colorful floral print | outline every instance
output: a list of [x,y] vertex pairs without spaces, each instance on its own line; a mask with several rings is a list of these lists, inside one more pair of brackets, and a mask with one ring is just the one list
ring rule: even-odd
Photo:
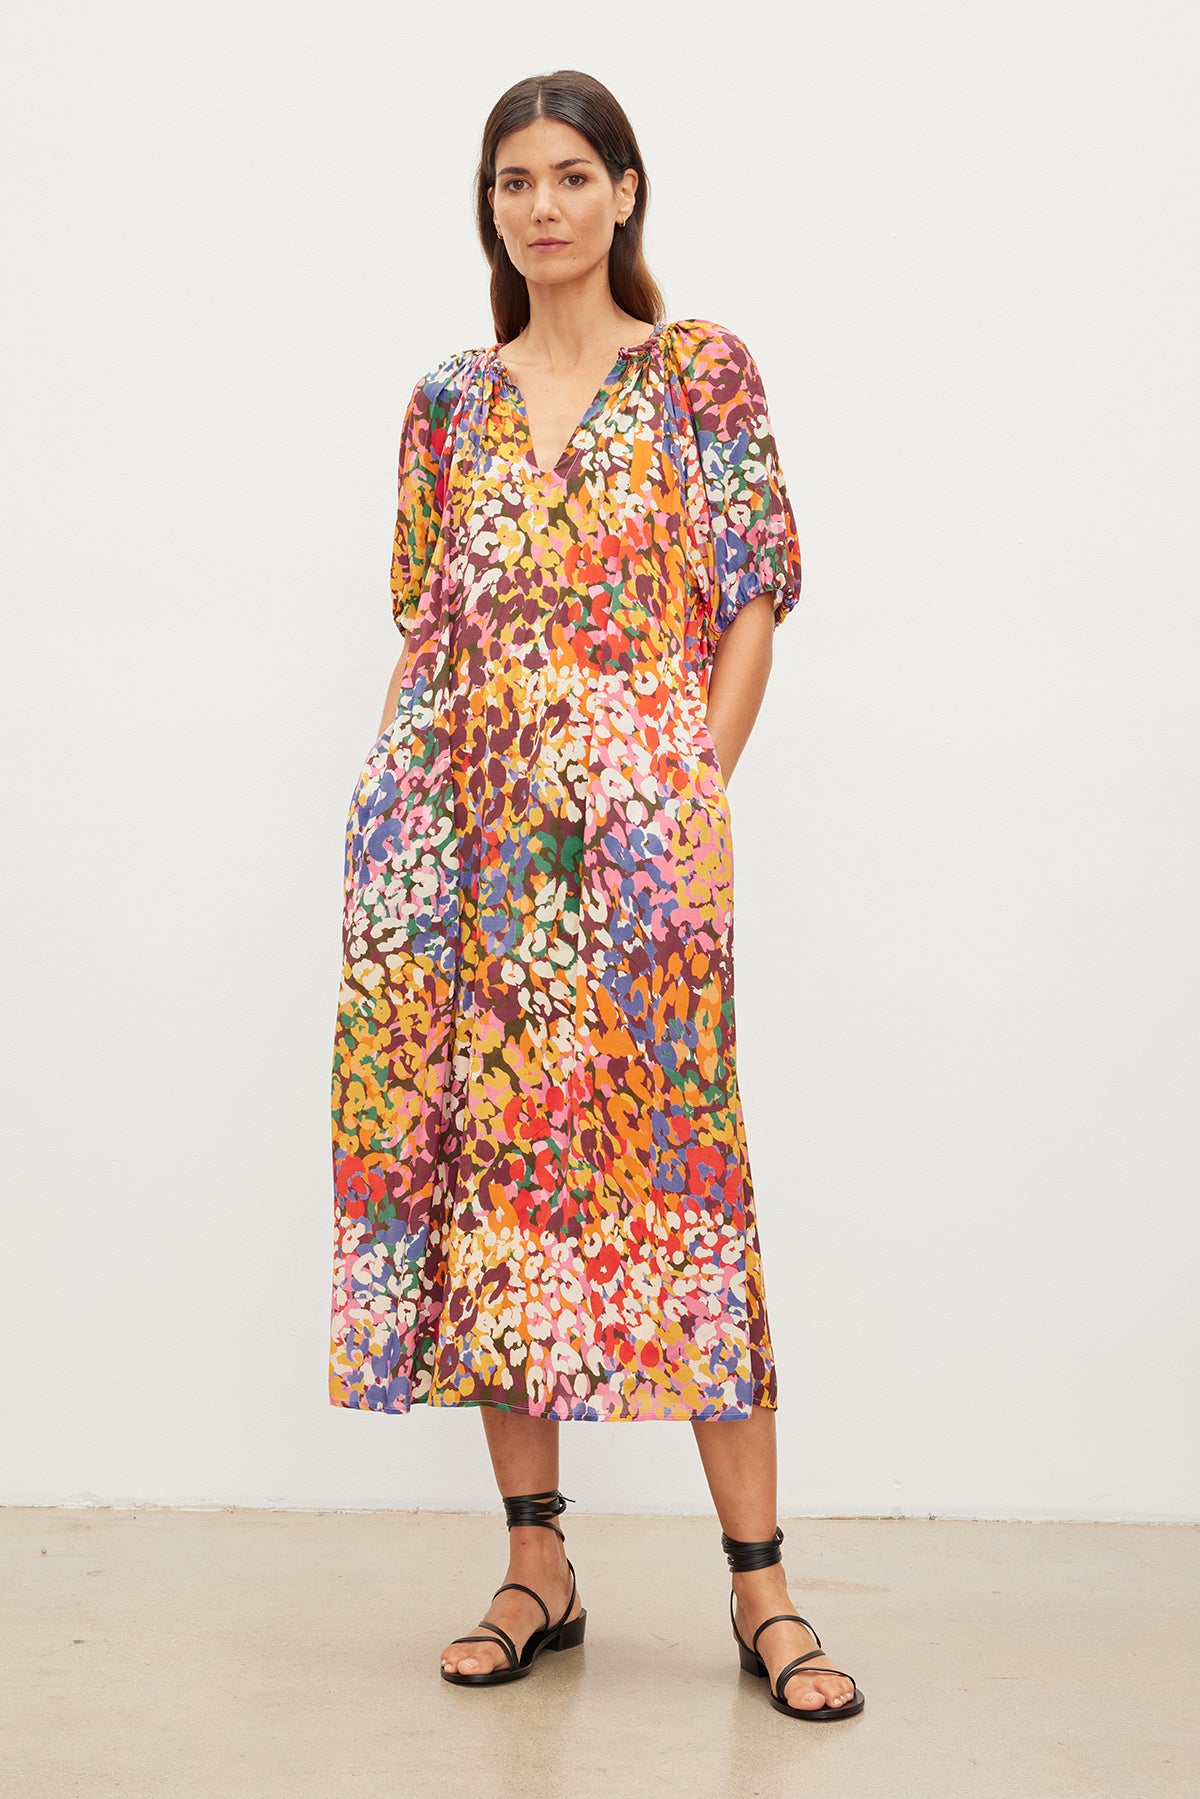
[[332,1122],[336,1222],[329,1393],[334,1405],[404,1414],[414,1405],[486,1405],[561,1420],[736,1419],[777,1396],[736,1063],[733,964],[733,847],[729,803],[705,716],[711,660],[722,632],[751,597],[769,591],[778,625],[800,596],[800,550],[758,370],[744,342],[711,321],[687,319],[622,350],[553,470],[537,469],[520,392],[495,346],[455,353],[415,385],[403,424],[392,570],[393,614],[409,645],[396,712],[369,752],[353,793],[346,834],[343,968],[333,1051]]

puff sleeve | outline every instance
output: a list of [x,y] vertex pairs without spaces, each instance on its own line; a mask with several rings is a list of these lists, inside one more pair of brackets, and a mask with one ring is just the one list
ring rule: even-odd
[[796,523],[779,459],[760,371],[742,338],[710,321],[690,320],[676,328],[676,354],[698,450],[709,524],[709,563],[712,585],[708,623],[710,641],[713,646],[748,600],[767,590],[772,594],[775,625],[781,623],[798,601],[801,582],[801,558]]
[[398,498],[391,567],[392,612],[397,629],[406,630],[415,620],[439,538],[444,496],[443,453],[456,395],[448,377],[449,365],[444,363],[417,382],[409,400],[401,432],[398,471]]

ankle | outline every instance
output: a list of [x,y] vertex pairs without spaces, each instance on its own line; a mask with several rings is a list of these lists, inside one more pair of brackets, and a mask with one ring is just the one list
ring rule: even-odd
[[521,1561],[545,1562],[550,1565],[565,1564],[566,1553],[565,1543],[556,1533],[537,1526],[514,1526],[509,1532],[510,1556]]
[[773,1595],[784,1595],[787,1591],[787,1580],[783,1567],[781,1563],[763,1568],[747,1571],[735,1571],[731,1573],[732,1589],[735,1595],[754,1601]]

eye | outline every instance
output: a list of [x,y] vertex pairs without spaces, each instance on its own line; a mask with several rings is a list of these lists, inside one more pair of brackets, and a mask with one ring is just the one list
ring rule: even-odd
[[[586,184],[588,177],[584,172],[574,171],[564,178],[569,181],[578,181]],[[504,191],[512,191],[517,185],[521,183],[523,178],[509,178],[503,183]]]

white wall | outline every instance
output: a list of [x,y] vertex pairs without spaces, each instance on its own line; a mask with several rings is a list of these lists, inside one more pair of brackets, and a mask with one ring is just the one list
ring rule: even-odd
[[[327,1088],[338,975],[343,817],[398,648],[388,594],[397,432],[415,377],[454,349],[493,341],[470,189],[483,117],[512,80],[557,66],[584,67],[613,86],[640,134],[653,189],[647,244],[672,316],[711,316],[746,337],[763,370],[806,559],[803,601],[779,633],[769,699],[731,786],[737,839],[739,1048],[780,1382],[782,1512],[1172,1520],[1198,1516],[1194,1401],[1197,1238],[1196,425],[1194,52],[1180,6],[831,4],[729,15],[725,6],[589,9],[225,4],[188,9],[117,3],[16,8],[8,64],[6,404],[6,1092],[3,1497],[10,1501],[493,1508],[479,1414],[421,1409],[404,1418],[336,1412],[325,1396],[331,1231]],[[706,1511],[708,1500],[689,1428],[564,1426],[562,1485],[582,1509]]]

